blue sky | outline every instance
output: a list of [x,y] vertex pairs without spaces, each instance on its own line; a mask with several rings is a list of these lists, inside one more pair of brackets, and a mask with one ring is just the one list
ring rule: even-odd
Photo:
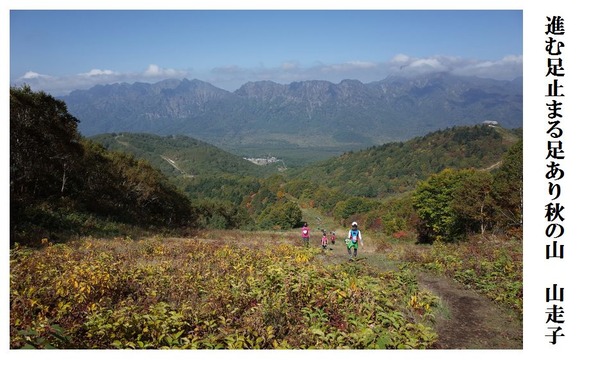
[[262,11],[258,10],[240,11],[112,11],[12,10],[10,14],[10,80],[12,85],[27,83],[33,87],[58,95],[100,84],[123,82],[154,82],[167,78],[194,78],[203,80],[228,90],[234,90],[246,82],[267,79],[282,83],[311,79],[321,79],[337,82],[347,78],[370,82],[395,74],[411,75],[426,72],[442,71],[500,79],[511,79],[522,75],[523,32],[521,11],[500,10],[478,11],[341,11]]

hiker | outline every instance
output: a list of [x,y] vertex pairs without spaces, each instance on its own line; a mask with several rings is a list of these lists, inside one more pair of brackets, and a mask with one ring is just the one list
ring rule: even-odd
[[305,247],[309,247],[310,229],[309,230],[308,225],[305,221],[303,228],[302,226],[302,236],[303,244]]
[[336,237],[335,232],[331,232],[331,236],[330,240],[332,245],[336,245],[335,244]]
[[[358,227],[357,222],[352,222],[351,228],[348,233],[348,237],[346,238],[346,242],[349,258],[349,260],[355,259],[357,258],[358,244],[360,241],[361,247],[365,247],[364,246],[361,233]],[[353,254],[353,258],[352,255],[352,248],[354,249]]]
[[323,233],[321,241],[322,249],[325,250],[326,250],[328,244],[328,240],[326,231],[323,231]]

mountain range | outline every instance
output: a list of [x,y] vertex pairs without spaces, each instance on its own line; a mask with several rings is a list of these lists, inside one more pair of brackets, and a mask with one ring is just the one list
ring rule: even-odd
[[346,151],[394,141],[404,141],[439,129],[457,125],[473,125],[488,120],[495,121],[505,128],[522,127],[523,107],[522,77],[511,81],[502,81],[472,77],[461,77],[443,73],[415,78],[389,77],[381,81],[365,83],[355,80],[344,80],[337,84],[326,81],[306,81],[281,84],[269,81],[248,82],[232,93],[200,80],[167,80],[152,84],[144,83],[99,85],[87,90],[77,90],[62,98],[71,113],[80,120],[79,129],[84,136],[120,132],[144,132],[162,135],[184,135],[205,141],[237,154],[248,156],[262,156],[267,155],[321,159]]

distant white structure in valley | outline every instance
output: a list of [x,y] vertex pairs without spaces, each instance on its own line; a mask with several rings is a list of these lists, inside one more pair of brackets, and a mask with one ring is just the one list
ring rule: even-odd
[[488,120],[487,120],[483,121],[484,126],[485,125],[492,126],[497,126],[499,124],[498,121]]
[[265,158],[243,158],[255,164],[263,166],[266,165],[278,162],[282,162],[282,160],[274,157],[269,157]]

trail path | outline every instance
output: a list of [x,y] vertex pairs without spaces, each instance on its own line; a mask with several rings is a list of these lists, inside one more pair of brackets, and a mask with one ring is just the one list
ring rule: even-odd
[[[440,298],[442,306],[438,312],[435,327],[439,337],[436,348],[441,349],[522,349],[522,323],[513,313],[506,310],[473,290],[469,289],[452,279],[446,277],[420,271],[416,275],[420,287],[429,290]],[[398,262],[388,259],[386,253],[378,252],[372,244],[365,244],[365,248],[359,251],[359,260],[356,265],[365,265],[377,270],[384,271],[394,270],[398,268]],[[341,242],[323,254],[324,261],[334,265],[348,261],[345,245]]]
[[[436,315],[435,329],[439,336],[436,348],[441,349],[522,349],[522,324],[520,319],[485,297],[449,278],[425,272],[415,273],[420,288],[431,291],[440,298],[441,306]],[[271,242],[275,244],[285,241],[291,244],[300,244],[300,231],[289,233],[249,232],[253,238],[245,238],[243,232],[229,232],[219,231],[213,233],[205,232],[201,237],[207,241],[216,241],[253,246],[258,249]],[[353,265],[366,266],[376,271],[395,271],[402,262],[397,259],[389,259],[388,254],[394,248],[378,246],[375,240],[367,239],[364,248],[359,248],[358,260]],[[318,256],[324,263],[333,265],[348,263],[348,255],[343,239],[347,231],[338,226],[335,230],[338,238],[335,245],[331,245]],[[315,248],[321,247],[316,215],[312,216],[316,226],[313,230],[310,244]],[[322,225],[328,225],[328,219],[324,219]]]
[[174,168],[185,177],[189,178],[193,178],[194,176],[195,175],[189,174],[181,169],[176,163],[175,161],[163,155],[161,155],[161,158],[171,165]]
[[518,319],[489,300],[472,290],[467,289],[452,279],[427,273],[419,273],[417,276],[420,286],[429,290],[440,297],[443,305],[449,310],[447,316],[440,316],[435,324],[439,337],[437,348],[444,349],[522,349],[522,325]]
[[[440,298],[442,307],[438,313],[435,328],[439,336],[436,346],[439,349],[522,349],[523,345],[522,321],[512,312],[505,309],[473,290],[469,289],[452,279],[429,273],[421,272],[416,274],[420,287],[429,290]],[[320,246],[320,235],[318,229],[325,228],[328,232],[335,231],[338,237],[335,245],[330,245],[322,255],[324,262],[334,264],[348,262],[348,255],[343,241],[348,232],[348,228],[342,228],[329,217],[325,216],[314,209],[304,209],[304,216],[312,228],[311,246]],[[386,257],[392,247],[378,246],[376,236],[365,235],[365,246],[359,249],[359,261],[355,264],[368,266],[379,271],[390,271],[397,270],[399,262]]]

